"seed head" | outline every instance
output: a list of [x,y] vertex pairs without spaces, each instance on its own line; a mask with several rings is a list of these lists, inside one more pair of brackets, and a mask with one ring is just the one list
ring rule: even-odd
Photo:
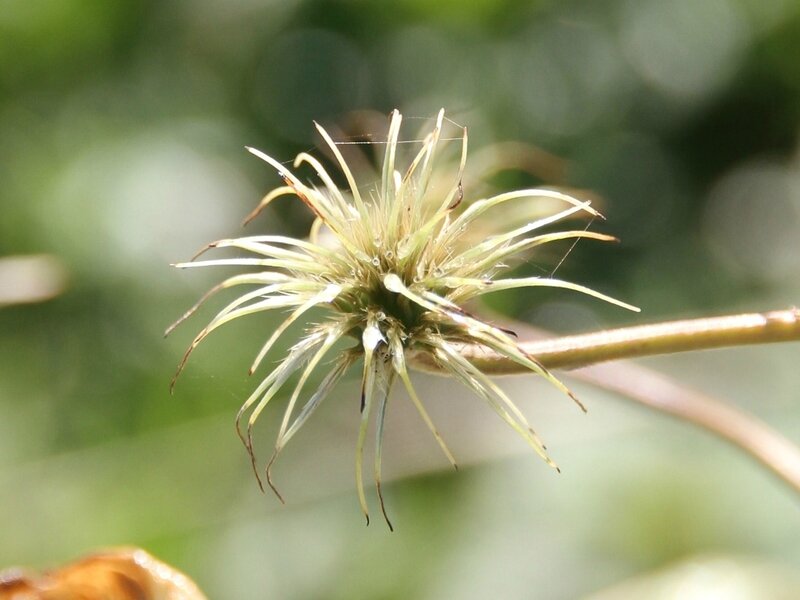
[[[272,234],[220,240],[203,249],[232,247],[249,253],[246,258],[195,260],[175,265],[180,268],[231,265],[257,267],[256,271],[230,277],[212,289],[169,330],[191,315],[212,293],[235,286],[254,286],[220,311],[190,344],[177,371],[176,379],[193,349],[215,329],[242,316],[283,308],[289,313],[262,346],[249,370],[252,374],[287,328],[315,306],[327,309],[326,319],[308,326],[305,334],[244,402],[236,418],[236,429],[249,454],[259,485],[263,488],[253,444],[252,428],[262,411],[293,374],[300,373],[283,416],[273,453],[266,467],[266,481],[281,500],[270,473],[274,460],[353,364],[362,363],[360,425],[356,449],[356,483],[360,505],[369,523],[362,473],[363,450],[371,417],[376,419],[374,477],[381,509],[386,518],[381,488],[381,455],[384,421],[391,388],[397,378],[453,467],[457,463],[432,421],[412,383],[406,359],[408,351],[427,353],[446,371],[480,397],[550,465],[557,469],[524,415],[498,385],[461,355],[461,345],[484,346],[530,369],[576,400],[570,391],[534,358],[526,354],[508,333],[463,310],[464,302],[488,293],[515,288],[544,286],[570,289],[636,311],[632,306],[582,286],[549,277],[500,278],[508,259],[553,241],[584,238],[610,242],[613,237],[584,230],[538,233],[539,229],[580,213],[599,217],[589,203],[550,189],[524,189],[465,203],[461,182],[467,154],[467,130],[462,130],[460,163],[448,191],[435,189],[430,185],[445,116],[443,109],[419,151],[402,171],[396,164],[401,114],[392,112],[380,183],[360,187],[334,141],[322,127],[315,125],[338,163],[349,188],[341,191],[316,157],[301,152],[294,161],[295,168],[305,163],[315,170],[322,185],[306,184],[277,160],[251,147],[249,151],[275,168],[286,184],[270,191],[245,221],[250,221],[278,196],[294,195],[316,215],[307,241]],[[563,204],[563,209],[477,243],[470,234],[476,223],[502,204],[549,199]],[[335,358],[317,388],[306,398],[298,414],[294,412],[311,375],[342,339],[354,339],[356,343]],[[246,432],[240,425],[247,414]]]

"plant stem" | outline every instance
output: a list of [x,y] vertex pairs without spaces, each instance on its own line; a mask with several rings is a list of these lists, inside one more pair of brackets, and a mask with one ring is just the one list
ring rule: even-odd
[[[612,360],[728,346],[800,340],[800,310],[793,308],[787,310],[670,322],[550,339],[538,339],[522,343],[523,348],[548,368],[577,368],[570,376],[582,381],[618,394],[638,404],[693,424],[727,441],[762,464],[796,492],[800,494],[800,447],[756,418],[709,396],[683,386],[661,374],[629,362],[608,365],[594,364]],[[523,368],[484,349],[468,347],[462,351],[472,362],[495,375],[523,373]],[[423,354],[409,355],[409,363],[428,372],[438,372],[437,366]],[[540,337],[546,333],[527,324],[509,324],[513,329],[532,337]]]
[[637,403],[700,427],[734,445],[762,464],[797,493],[800,493],[800,448],[791,441],[755,417],[712,397],[681,385],[670,378],[654,371],[631,363],[619,363],[606,365],[596,365],[574,371],[571,375],[585,382],[623,396]]
[[[731,346],[794,341],[800,341],[800,309],[792,308],[786,310],[675,321],[523,342],[519,346],[548,369],[573,369],[612,360]],[[463,355],[485,373],[496,376],[529,373],[528,369],[521,365],[482,347],[468,346],[461,349]],[[408,361],[417,369],[435,373],[441,371],[430,354],[423,352],[409,352]]]

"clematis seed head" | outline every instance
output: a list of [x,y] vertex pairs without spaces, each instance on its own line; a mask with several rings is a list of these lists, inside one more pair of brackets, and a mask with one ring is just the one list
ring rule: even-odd
[[[252,147],[247,150],[274,168],[285,184],[269,192],[245,221],[251,221],[278,197],[295,195],[315,216],[308,240],[276,235],[258,235],[215,241],[192,259],[175,267],[245,266],[253,271],[235,275],[215,286],[168,331],[193,314],[211,295],[232,287],[247,289],[217,313],[193,340],[179,365],[176,379],[193,350],[214,330],[241,317],[272,310],[285,311],[286,317],[262,345],[249,371],[255,372],[269,351],[292,324],[303,319],[310,310],[322,307],[327,315],[319,322],[309,324],[303,337],[292,344],[282,361],[267,373],[242,406],[236,418],[236,429],[246,448],[259,485],[263,488],[251,431],[260,414],[293,375],[300,374],[291,392],[265,474],[267,483],[282,501],[270,473],[276,458],[350,368],[361,362],[360,426],[356,446],[356,485],[361,509],[369,521],[363,482],[363,452],[370,421],[376,420],[373,474],[381,509],[390,527],[381,490],[381,456],[385,416],[391,390],[397,379],[453,467],[457,462],[431,419],[408,374],[407,353],[426,353],[446,372],[477,395],[551,466],[557,468],[522,412],[492,379],[472,364],[458,350],[466,344],[486,347],[538,374],[574,399],[570,391],[532,356],[528,356],[509,333],[465,311],[463,303],[492,292],[527,287],[557,287],[580,293],[633,310],[639,309],[583,286],[550,277],[501,278],[508,262],[552,241],[587,239],[612,242],[614,237],[585,230],[542,232],[546,227],[578,215],[600,216],[590,203],[555,190],[538,188],[513,191],[471,201],[462,183],[467,154],[467,129],[462,129],[460,159],[447,187],[430,185],[446,176],[437,169],[444,116],[444,109],[408,164],[398,165],[398,141],[402,117],[396,109],[391,115],[380,180],[372,185],[359,185],[336,143],[320,125],[315,124],[348,184],[341,190],[318,160],[305,152],[298,155],[293,168],[308,165],[317,175],[319,184],[306,183],[279,161]],[[516,227],[476,240],[474,234],[503,204],[544,202],[561,204],[558,209]],[[241,257],[197,260],[207,249],[236,248],[245,254]],[[318,368],[326,371],[316,389],[304,392],[309,379]],[[332,352],[345,339],[354,343],[343,352]]]

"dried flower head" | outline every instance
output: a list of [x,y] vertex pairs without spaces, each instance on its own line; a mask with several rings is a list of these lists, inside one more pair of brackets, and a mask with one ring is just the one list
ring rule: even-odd
[[[270,475],[274,460],[352,365],[363,362],[360,426],[356,448],[356,483],[360,505],[369,523],[362,473],[363,451],[370,419],[375,414],[374,478],[382,512],[386,516],[381,490],[381,449],[387,404],[393,383],[399,379],[419,414],[454,467],[457,463],[429,416],[408,374],[407,352],[428,353],[436,363],[479,396],[551,466],[556,467],[524,415],[498,385],[461,355],[462,344],[486,347],[540,375],[580,404],[566,387],[531,356],[527,355],[507,332],[464,311],[464,302],[488,293],[515,288],[543,286],[570,289],[635,311],[631,306],[583,286],[549,277],[499,278],[509,258],[553,241],[583,238],[610,241],[612,236],[581,230],[537,234],[537,230],[579,213],[600,216],[587,202],[548,189],[524,189],[463,204],[462,176],[467,154],[467,129],[463,129],[460,164],[446,193],[430,185],[445,115],[443,109],[420,149],[403,172],[396,165],[401,114],[392,112],[379,185],[360,187],[334,141],[322,127],[315,125],[338,163],[350,189],[340,190],[319,161],[305,152],[296,157],[294,168],[306,163],[315,170],[322,186],[305,183],[278,161],[251,147],[249,151],[275,168],[286,184],[269,192],[246,221],[252,219],[276,198],[285,195],[297,196],[316,216],[307,241],[272,234],[216,241],[204,249],[230,247],[246,251],[254,257],[193,261],[176,265],[180,268],[226,265],[254,266],[258,271],[230,277],[212,289],[169,330],[192,314],[208,297],[218,291],[240,285],[255,286],[222,309],[191,343],[178,369],[179,374],[193,349],[216,328],[245,315],[276,309],[292,311],[263,345],[250,369],[251,374],[287,328],[314,307],[326,307],[329,316],[321,322],[309,325],[306,333],[243,403],[235,422],[261,486],[251,432],[260,414],[293,374],[300,373],[283,416],[273,453],[266,467],[266,481],[282,501]],[[564,204],[562,210],[476,243],[469,233],[475,222],[505,203],[547,198]],[[342,338],[355,338],[357,344],[338,354],[322,380],[295,416],[295,409],[310,376]],[[239,425],[248,412],[246,433]]]

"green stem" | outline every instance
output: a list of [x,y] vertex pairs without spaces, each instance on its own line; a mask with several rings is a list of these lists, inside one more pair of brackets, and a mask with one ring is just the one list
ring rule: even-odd
[[[548,369],[572,369],[614,360],[722,347],[793,341],[800,341],[800,309],[793,308],[786,310],[675,321],[523,342],[519,346]],[[461,349],[462,355],[487,374],[496,376],[529,373],[525,367],[486,348],[468,346]],[[428,352],[408,352],[408,362],[419,370],[437,373],[442,371]]]
[[[792,442],[759,420],[712,397],[687,388],[656,372],[632,363],[623,362],[607,365],[595,364],[613,360],[728,346],[793,341],[800,341],[800,310],[794,308],[788,310],[688,320],[625,328],[588,334],[525,342],[520,345],[548,368],[575,368],[571,375],[577,379],[618,394],[636,403],[695,425],[727,441],[759,462],[795,491],[800,494],[800,449]],[[482,348],[465,347],[462,352],[476,365],[495,376],[527,372],[523,367]],[[408,362],[416,368],[437,373],[439,368],[425,354],[408,354]],[[544,332],[524,324],[512,324],[516,330],[526,335],[541,336]]]

